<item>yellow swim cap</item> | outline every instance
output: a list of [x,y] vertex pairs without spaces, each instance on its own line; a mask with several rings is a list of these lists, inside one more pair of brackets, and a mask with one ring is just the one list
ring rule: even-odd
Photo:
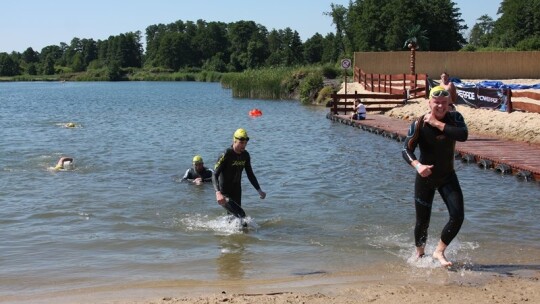
[[449,93],[444,87],[440,86],[434,86],[430,91],[430,98],[437,97],[442,97],[440,96],[446,97],[450,95]]
[[193,163],[203,163],[203,160],[201,156],[199,155],[195,155],[193,158]]
[[234,139],[239,140],[249,140],[248,134],[247,133],[245,129],[240,128],[236,130],[233,137],[233,141]]
[[76,123],[70,122],[66,124],[66,127],[73,128],[77,125],[74,124]]

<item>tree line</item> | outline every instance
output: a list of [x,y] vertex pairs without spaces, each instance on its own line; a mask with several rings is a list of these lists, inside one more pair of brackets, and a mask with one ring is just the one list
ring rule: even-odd
[[117,70],[121,68],[142,68],[158,71],[172,72],[184,69],[200,69],[219,72],[236,72],[264,67],[276,67],[312,64],[335,63],[340,55],[335,46],[335,35],[329,32],[325,37],[317,33],[303,43],[298,32],[289,28],[268,31],[265,27],[252,21],[240,21],[231,23],[198,21],[196,22],[179,20],[173,23],[153,25],[146,27],[146,52],[144,52],[141,41],[141,32],[131,32],[110,37],[105,40],[101,40],[73,38],[70,44],[50,45],[38,52],[29,47],[24,52],[0,53],[0,76],[13,76],[23,74],[36,75],[40,74],[47,75],[102,69]]
[[477,23],[472,27],[469,39],[469,44],[464,48],[467,50],[490,49],[514,49],[518,51],[529,51],[540,50],[540,0],[503,0],[498,9],[498,14],[500,17],[496,20],[487,15],[483,15],[477,19]]
[[142,49],[142,32],[129,32],[101,40],[73,38],[70,44],[50,45],[38,52],[29,47],[24,52],[0,53],[0,76],[31,75],[48,75],[97,70],[105,70],[112,80],[119,78],[122,69],[137,68],[158,72],[174,72],[185,69],[224,72],[239,72],[249,69],[319,64],[335,64],[342,58],[351,56],[356,51],[402,51],[407,49],[407,42],[416,41],[420,51],[468,51],[499,48],[509,50],[540,50],[540,0],[503,0],[498,10],[500,18],[494,22],[488,15],[481,16],[473,27],[467,40],[463,35],[467,28],[455,3],[450,0],[354,0],[346,6],[331,4],[330,11],[323,14],[331,18],[336,32],[323,35],[316,33],[303,43],[297,31],[290,28],[269,30],[264,26],[251,21],[240,21],[231,23],[181,20],[168,24],[149,25],[145,30],[146,50]]

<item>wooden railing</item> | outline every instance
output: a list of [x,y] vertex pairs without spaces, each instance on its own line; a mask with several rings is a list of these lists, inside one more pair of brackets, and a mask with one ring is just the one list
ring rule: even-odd
[[540,100],[540,93],[531,92],[525,91],[527,92],[515,92],[510,89],[508,96],[508,101],[507,112],[510,113],[517,110],[522,111],[534,113],[540,113],[540,105],[535,104],[526,102],[512,101],[512,97],[523,97],[538,100]]
[[[365,89],[371,92],[386,93],[393,95],[407,95],[405,99],[409,99],[423,97],[427,97],[427,74],[393,74],[395,75],[366,73],[356,65],[354,68],[354,81],[363,85]],[[515,92],[510,90],[508,100],[507,112],[510,113],[513,111],[522,111],[534,113],[540,113],[540,105],[532,103],[519,101],[513,101],[511,97],[524,97],[540,101],[540,93],[530,92]],[[381,94],[374,98],[386,99],[385,95]],[[393,96],[387,99],[395,99]],[[372,97],[363,97],[367,99]]]
[[366,73],[361,69],[355,66],[354,71],[354,81],[363,85],[366,90],[373,92],[395,94],[408,94],[409,98],[417,98],[426,96],[427,79],[428,75],[426,74],[395,74],[391,75],[385,74],[380,74]]
[[[354,100],[361,99],[362,103],[366,106],[366,111],[371,112],[375,111],[378,112],[389,110],[399,105],[404,105],[407,101],[407,94],[360,94],[356,92],[353,94],[341,94],[335,93],[331,94],[332,101],[327,106],[331,108],[331,114],[337,115],[341,112],[344,114],[354,112]],[[380,99],[378,100],[365,100],[367,99]]]

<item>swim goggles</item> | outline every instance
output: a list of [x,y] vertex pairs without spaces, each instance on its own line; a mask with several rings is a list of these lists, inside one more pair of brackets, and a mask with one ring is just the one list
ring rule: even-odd
[[444,90],[437,90],[431,93],[431,97],[439,97],[443,96],[444,97],[448,97],[450,95],[448,91]]

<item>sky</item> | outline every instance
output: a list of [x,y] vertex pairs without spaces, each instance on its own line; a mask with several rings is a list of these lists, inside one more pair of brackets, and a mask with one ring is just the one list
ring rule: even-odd
[[[29,46],[39,53],[44,46],[58,45],[62,42],[69,44],[73,38],[101,40],[124,33],[140,31],[144,35],[146,28],[151,25],[172,23],[179,20],[196,22],[199,18],[207,22],[218,21],[228,23],[243,20],[253,21],[264,26],[269,30],[290,28],[297,31],[303,41],[318,33],[324,36],[328,33],[336,31],[331,18],[323,13],[331,11],[331,3],[348,6],[350,0],[153,0],[94,0],[90,1],[70,0],[23,0],[25,1],[2,1],[2,11],[0,19],[0,52],[24,52]],[[462,13],[462,17],[470,30],[480,16],[486,14],[496,20],[501,16],[496,15],[501,0],[453,0]]]

